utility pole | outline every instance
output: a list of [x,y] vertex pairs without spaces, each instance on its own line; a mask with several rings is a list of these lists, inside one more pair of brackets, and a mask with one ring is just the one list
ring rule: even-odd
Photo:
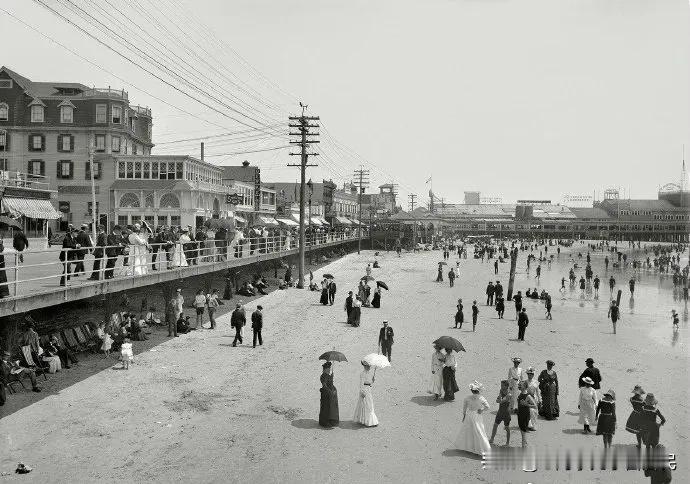
[[94,151],[93,140],[91,140],[89,144],[89,159],[90,179],[91,185],[92,207],[93,224],[92,229],[92,236],[95,237],[98,232],[97,228],[98,224],[98,220],[97,205],[95,191],[94,170],[94,166],[93,157]]
[[[410,214],[414,211],[416,200],[417,195],[415,194],[409,194],[408,197],[409,198],[408,203]],[[416,236],[417,224],[413,216],[413,251],[415,250],[416,244]]]
[[298,140],[291,140],[289,144],[297,144],[301,148],[300,153],[290,153],[290,156],[300,156],[302,161],[298,164],[288,164],[288,166],[295,166],[300,168],[300,211],[299,244],[298,279],[297,288],[304,288],[305,250],[305,192],[306,168],[316,166],[316,164],[308,164],[308,156],[318,156],[318,153],[308,153],[308,149],[310,144],[320,143],[318,140],[314,140],[307,138],[310,136],[318,136],[320,133],[310,133],[309,129],[320,127],[316,124],[310,124],[310,122],[319,120],[319,116],[305,116],[305,111],[308,106],[300,103],[302,110],[301,116],[289,116],[289,128],[297,128],[298,132],[289,132],[290,136],[298,136]]
[[358,254],[360,254],[361,248],[362,226],[361,220],[362,210],[362,196],[366,187],[368,187],[369,183],[369,178],[370,171],[363,169],[361,165],[359,170],[355,170],[354,174],[355,178],[355,182],[358,186],[359,197],[358,201],[359,207],[359,214],[358,219],[359,223],[358,230]]

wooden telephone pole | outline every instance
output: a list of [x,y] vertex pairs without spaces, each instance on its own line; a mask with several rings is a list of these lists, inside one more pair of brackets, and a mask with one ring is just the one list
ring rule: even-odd
[[361,218],[362,214],[362,196],[366,188],[369,184],[369,180],[368,178],[370,174],[370,170],[364,170],[360,165],[360,169],[355,170],[354,174],[355,178],[355,182],[358,187],[359,199],[358,197],[359,209],[359,214],[358,219],[359,223],[358,230],[358,254],[360,254],[361,248],[362,226]]
[[319,124],[310,124],[310,122],[319,120],[319,116],[304,116],[308,105],[299,104],[302,109],[302,116],[289,116],[289,128],[297,128],[298,132],[289,132],[290,136],[297,136],[299,140],[291,140],[289,143],[299,145],[301,149],[299,153],[290,153],[290,156],[300,156],[302,161],[298,164],[288,164],[288,166],[300,167],[300,208],[299,241],[298,281],[297,288],[304,288],[305,256],[305,248],[306,244],[305,235],[305,192],[306,168],[319,165],[308,163],[308,156],[318,156],[318,153],[308,153],[308,149],[310,144],[320,143],[318,140],[309,139],[310,136],[318,136],[320,133],[312,133],[308,130],[312,128],[318,128]]
[[[410,194],[408,195],[409,201],[408,200],[410,215],[414,211],[416,200],[417,195],[415,194]],[[413,239],[412,250],[414,251],[417,243],[416,240],[417,223],[413,215]]]

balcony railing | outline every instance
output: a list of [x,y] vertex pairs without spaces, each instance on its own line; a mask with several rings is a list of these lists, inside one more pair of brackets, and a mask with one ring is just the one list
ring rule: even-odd
[[83,97],[106,97],[116,99],[128,100],[128,93],[123,90],[117,90],[109,88],[93,88],[83,91],[82,94]]
[[139,114],[151,117],[151,109],[147,107],[144,107],[136,105],[130,105],[130,109]]
[[42,177],[38,179],[31,175],[27,175],[26,173],[7,171],[0,171],[0,185],[6,187],[15,187],[42,190],[49,190],[50,184]]

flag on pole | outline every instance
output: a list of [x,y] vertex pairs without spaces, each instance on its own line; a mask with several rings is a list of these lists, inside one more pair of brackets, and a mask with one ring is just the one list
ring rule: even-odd
[[432,181],[432,177],[428,177],[430,178],[426,180],[425,184],[427,184],[431,182]]

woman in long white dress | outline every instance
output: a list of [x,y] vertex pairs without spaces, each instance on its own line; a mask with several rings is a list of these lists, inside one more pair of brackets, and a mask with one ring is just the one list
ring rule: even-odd
[[578,406],[580,413],[578,422],[584,426],[583,434],[591,433],[590,425],[596,424],[596,410],[597,402],[595,390],[593,389],[594,382],[590,377],[586,377],[581,379],[586,386],[581,387]]
[[188,230],[186,227],[182,232],[178,239],[175,243],[173,254],[172,267],[184,267],[188,266],[184,250],[183,244],[187,244],[191,242],[191,240],[188,234]]
[[353,421],[368,427],[377,426],[379,423],[374,411],[374,403],[371,388],[375,380],[374,373],[366,362],[362,361],[361,363],[364,368],[360,376],[359,394],[354,414]]
[[532,397],[537,405],[537,408],[530,408],[530,418],[528,426],[529,430],[533,431],[536,430],[536,424],[538,417],[538,412],[541,405],[541,398],[539,388],[539,382],[534,378],[535,370],[533,367],[529,367],[526,371],[527,376],[527,380],[526,380],[528,392]]
[[438,400],[443,393],[443,376],[442,372],[445,359],[445,355],[441,351],[441,347],[438,345],[434,345],[435,350],[431,358],[431,372],[432,372],[430,385],[428,393],[433,394],[435,400]]
[[133,275],[137,276],[144,275],[148,273],[147,259],[149,246],[146,234],[142,233],[140,224],[134,224],[134,231],[128,236],[129,248],[129,256],[132,266]]
[[464,399],[463,408],[463,418],[460,432],[455,442],[455,447],[460,450],[479,455],[483,455],[489,453],[491,449],[484,425],[482,413],[490,408],[486,399],[479,394],[483,385],[475,380],[469,387],[471,394]]

